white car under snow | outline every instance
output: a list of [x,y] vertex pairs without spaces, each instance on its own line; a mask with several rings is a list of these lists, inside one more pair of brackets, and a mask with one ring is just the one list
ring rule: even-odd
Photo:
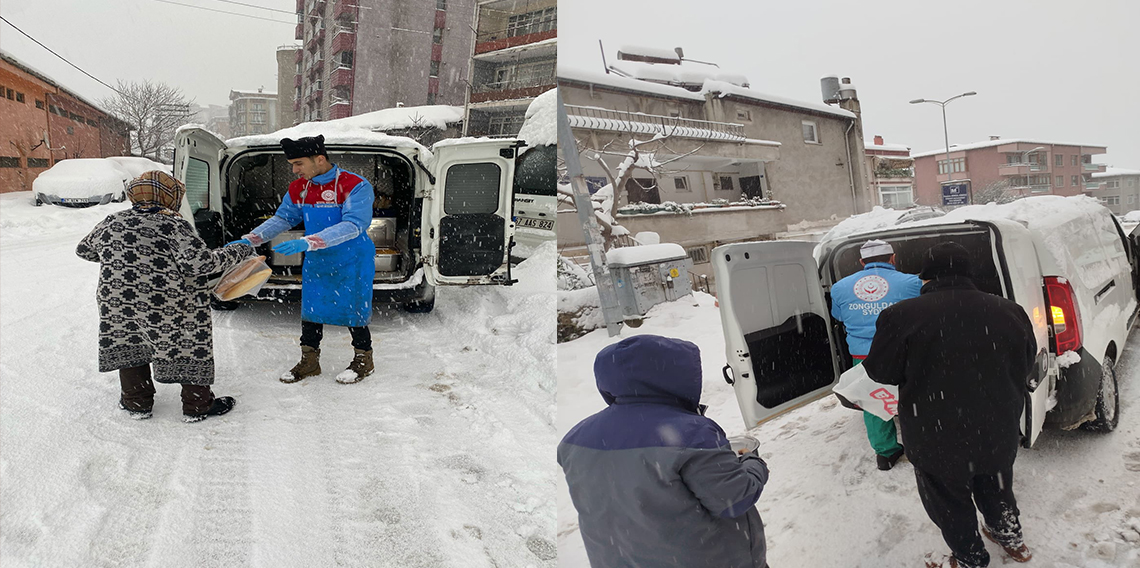
[[126,198],[126,184],[133,178],[128,171],[116,163],[104,158],[74,158],[58,162],[52,167],[37,176],[33,182],[33,193],[36,199],[36,205],[47,203],[72,207],[84,207],[122,201]]

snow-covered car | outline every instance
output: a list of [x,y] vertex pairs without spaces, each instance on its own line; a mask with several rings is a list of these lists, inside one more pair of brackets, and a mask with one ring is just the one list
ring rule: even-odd
[[1140,264],[1140,236],[1126,235],[1111,213],[1093,198],[1042,196],[1022,199],[1006,205],[965,206],[941,216],[899,224],[875,222],[827,236],[819,244],[793,241],[739,243],[717,247],[713,253],[727,357],[725,379],[732,382],[746,423],[751,426],[831,392],[841,372],[852,366],[841,324],[830,317],[830,285],[859,270],[859,247],[871,238],[892,243],[900,272],[919,273],[925,251],[935,244],[953,240],[970,250],[977,288],[1020,303],[1033,324],[1039,349],[1035,376],[1028,378],[1030,393],[1022,416],[1023,445],[1031,447],[1044,427],[1070,429],[1082,425],[1101,432],[1114,429],[1118,420],[1118,386],[1114,368],[1137,315],[1138,282],[1136,266]]
[[516,169],[514,196],[514,213],[516,225],[515,241],[518,246],[513,252],[514,256],[526,257],[541,244],[557,240],[555,229],[557,201],[556,181],[557,145],[556,116],[556,90],[552,89],[536,97],[526,112],[525,119],[518,136],[529,145],[522,150]]
[[[294,176],[278,142],[283,138],[324,135],[330,161],[369,180],[376,191],[372,223],[368,232],[377,246],[374,303],[400,303],[409,311],[427,312],[433,308],[436,285],[513,284],[509,254],[515,227],[511,213],[517,153],[524,144],[515,139],[449,139],[438,142],[429,150],[410,138],[388,135],[343,124],[308,123],[266,135],[250,136],[223,141],[203,128],[181,127],[175,138],[174,175],[188,186],[182,215],[192,218],[199,233],[208,244],[216,247],[243,235],[274,214]],[[299,226],[261,246],[273,273],[254,299],[296,301],[300,297],[302,265],[298,257],[274,254],[270,246],[304,235]]]
[[172,170],[170,166],[144,157],[134,156],[116,156],[105,158],[115,163],[128,173],[132,179],[139,177],[143,173],[156,170],[171,174]]
[[37,206],[46,203],[70,207],[85,207],[123,201],[126,197],[125,189],[127,184],[133,177],[116,163],[104,158],[73,158],[60,161],[49,169],[41,173],[34,179],[32,187]]

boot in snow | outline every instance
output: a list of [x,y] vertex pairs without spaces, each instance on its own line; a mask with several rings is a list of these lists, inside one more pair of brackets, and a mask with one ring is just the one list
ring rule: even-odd
[[235,401],[234,397],[224,396],[215,398],[209,409],[202,413],[192,414],[184,413],[184,422],[189,423],[197,422],[205,419],[210,416],[219,416],[228,413],[235,405]]
[[354,349],[355,355],[353,360],[345,371],[341,372],[336,378],[337,382],[344,384],[349,384],[357,382],[372,374],[374,370],[374,365],[372,355],[372,350],[368,350]]
[[889,456],[876,455],[877,467],[879,470],[886,471],[890,470],[899,460],[904,454],[904,448],[900,446],[900,448],[894,453]]
[[285,373],[280,377],[280,381],[286,383],[293,383],[301,380],[307,377],[320,375],[322,373],[319,362],[320,350],[306,345],[301,346],[302,354],[301,360],[289,371]]
[[996,531],[983,524],[981,532],[988,539],[1001,547],[1008,556],[1015,561],[1022,563],[1027,562],[1032,558],[1032,554],[1026,545],[1024,544],[1023,539],[1020,535],[1004,535],[1000,541],[995,535]]
[[127,412],[128,416],[133,419],[138,420],[148,419],[152,417],[152,409],[135,409],[129,408],[121,398],[119,402],[119,408]]

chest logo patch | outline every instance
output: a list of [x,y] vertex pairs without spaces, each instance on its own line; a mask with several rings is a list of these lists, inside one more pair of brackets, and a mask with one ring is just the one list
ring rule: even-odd
[[321,192],[321,197],[323,201],[333,201],[336,195],[335,191],[331,189],[327,189]]
[[854,294],[861,300],[865,302],[874,302],[882,299],[888,293],[889,285],[885,279],[876,275],[869,275],[861,278],[854,284]]

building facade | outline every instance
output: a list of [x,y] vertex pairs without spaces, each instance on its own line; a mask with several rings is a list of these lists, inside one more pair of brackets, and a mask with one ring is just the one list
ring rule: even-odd
[[1122,215],[1132,211],[1140,210],[1140,170],[1135,170],[1109,167],[1102,172],[1096,172],[1089,175],[1092,179],[1086,194],[1099,200],[1115,214]]
[[865,144],[865,163],[869,187],[876,200],[874,204],[888,209],[904,209],[915,205],[914,194],[914,161],[910,156],[910,148],[904,145],[885,143],[883,137],[875,135],[871,144]]
[[300,122],[341,118],[393,107],[444,104],[459,105],[464,103],[473,31],[474,5],[447,0],[297,0],[298,23],[295,37],[303,42],[303,48],[295,56],[296,71],[294,86],[296,120]]
[[277,122],[277,93],[271,92],[265,92],[260,88],[256,91],[249,91],[231,90],[230,95],[230,104],[229,118],[230,136],[236,137],[274,132],[280,128]]
[[58,161],[69,158],[93,158],[130,155],[129,128],[127,124],[5,52],[0,53],[0,124],[0,192],[31,191],[34,178]]
[[966,202],[974,202],[974,195],[980,193],[992,197],[1000,195],[1015,197],[1033,195],[1078,195],[1097,188],[1099,184],[1090,176],[1105,171],[1105,165],[1093,163],[1093,157],[1107,152],[1106,146],[1064,143],[1024,139],[1004,139],[992,137],[988,141],[950,147],[949,159],[945,150],[926,152],[914,155],[915,171],[916,204],[937,206],[966,204],[956,200],[952,186],[962,187],[969,193]]
[[465,122],[468,134],[478,136],[513,136],[519,132],[529,105],[538,95],[556,87],[557,49],[557,0],[482,0],[477,4],[475,43],[470,64],[471,89]]
[[299,123],[295,110],[296,93],[295,86],[298,75],[296,60],[301,46],[279,46],[276,51],[277,69],[277,100],[276,107],[277,115],[276,120],[279,128],[285,128]]

